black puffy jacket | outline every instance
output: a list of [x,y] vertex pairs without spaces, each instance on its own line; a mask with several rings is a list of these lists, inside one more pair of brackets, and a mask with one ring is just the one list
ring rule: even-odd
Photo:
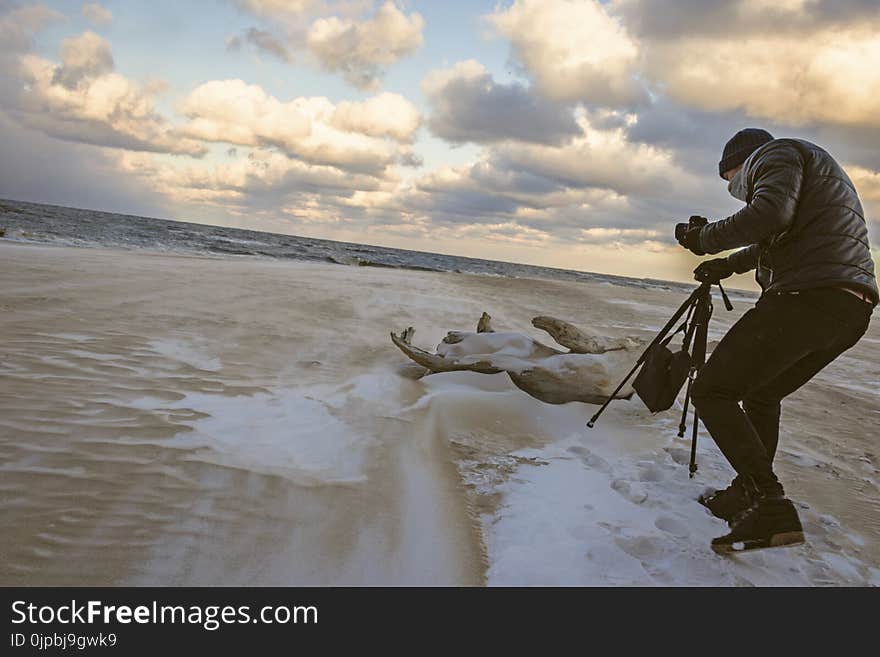
[[746,207],[725,219],[706,225],[700,233],[701,246],[709,254],[743,246],[748,247],[730,255],[727,260],[738,274],[756,268],[756,280],[764,291],[789,291],[819,287],[845,285],[864,290],[877,306],[878,293],[864,212],[853,184],[845,172],[827,151],[807,141],[795,139],[777,139],[760,146],[743,164],[743,174],[748,191]]

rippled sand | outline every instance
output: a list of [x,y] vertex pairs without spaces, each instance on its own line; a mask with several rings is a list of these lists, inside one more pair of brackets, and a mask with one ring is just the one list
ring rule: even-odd
[[[5,533],[0,544],[0,585],[369,584],[603,583],[569,567],[570,580],[559,581],[538,550],[529,570],[509,557],[538,545],[546,512],[528,507],[548,489],[533,483],[558,465],[591,474],[614,470],[601,494],[620,495],[657,517],[656,536],[628,536],[625,523],[575,521],[592,529],[573,541],[586,564],[632,558],[642,564],[633,576],[612,583],[880,583],[879,421],[880,332],[875,321],[867,337],[785,405],[779,469],[790,494],[801,502],[811,547],[788,551],[793,579],[767,579],[768,561],[737,563],[706,554],[705,569],[690,579],[661,576],[649,540],[670,535],[676,548],[706,552],[710,535],[680,529],[689,522],[667,507],[674,496],[656,482],[686,477],[665,417],[618,406],[592,444],[580,421],[594,409],[580,404],[552,407],[535,402],[499,378],[472,374],[420,377],[388,340],[388,331],[417,326],[416,343],[432,346],[450,329],[470,329],[486,309],[508,329],[542,337],[528,324],[534,315],[551,314],[613,334],[651,335],[681,301],[678,294],[621,287],[230,258],[217,259],[0,243],[0,512]],[[717,453],[705,442],[705,474],[701,485],[720,484],[727,475]],[[749,305],[744,301],[729,315],[719,309],[715,336]],[[583,495],[577,488],[558,492],[561,501]],[[607,539],[609,549],[598,558],[589,551]],[[623,424],[634,425],[620,441],[614,436]],[[637,479],[655,461],[654,475]],[[633,480],[620,476],[632,465]]]
[[[338,390],[394,357],[382,315],[395,296],[378,274],[343,267],[147,255],[98,250],[3,245],[0,267],[4,289],[0,337],[0,495],[4,532],[0,577],[2,584],[254,584],[481,583],[483,576],[481,548],[472,522],[462,509],[448,460],[431,456],[437,446],[411,440],[402,421],[382,417],[381,401]],[[418,384],[389,371],[370,382],[385,385],[396,410]]]

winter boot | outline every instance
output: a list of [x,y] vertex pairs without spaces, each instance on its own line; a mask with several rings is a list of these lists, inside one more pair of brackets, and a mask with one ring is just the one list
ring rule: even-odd
[[752,503],[752,497],[747,490],[740,477],[736,477],[728,488],[715,491],[710,494],[701,495],[698,499],[699,503],[708,508],[713,515],[730,523],[738,515],[750,507]]
[[763,496],[755,498],[755,504],[735,518],[731,524],[731,532],[712,541],[711,546],[714,552],[721,554],[764,548],[795,545],[804,543],[803,529],[796,510],[791,501],[782,496]]

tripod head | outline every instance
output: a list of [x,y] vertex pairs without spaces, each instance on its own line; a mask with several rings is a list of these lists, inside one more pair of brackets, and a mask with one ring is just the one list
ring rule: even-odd
[[731,311],[733,310],[733,306],[718,277],[712,278],[703,278],[699,287],[694,291],[693,296],[695,298],[710,294],[712,285],[717,285],[721,294],[726,310]]

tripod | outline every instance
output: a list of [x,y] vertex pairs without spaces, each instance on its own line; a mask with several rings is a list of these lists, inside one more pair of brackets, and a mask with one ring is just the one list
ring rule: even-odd
[[[592,428],[605,409],[644,362],[652,348],[665,340],[670,331],[683,315],[685,318],[684,323],[674,332],[685,331],[682,349],[687,352],[691,348],[691,365],[687,378],[687,386],[678,435],[681,439],[685,435],[687,415],[692,385],[699,371],[705,363],[708,328],[713,309],[711,294],[711,286],[717,283],[726,308],[729,312],[733,307],[720,281],[705,281],[693,291],[645,350],[627,375],[588,422],[587,427]],[[695,407],[694,411],[689,469],[689,476],[693,477],[697,470],[696,451],[699,416],[698,411]]]

